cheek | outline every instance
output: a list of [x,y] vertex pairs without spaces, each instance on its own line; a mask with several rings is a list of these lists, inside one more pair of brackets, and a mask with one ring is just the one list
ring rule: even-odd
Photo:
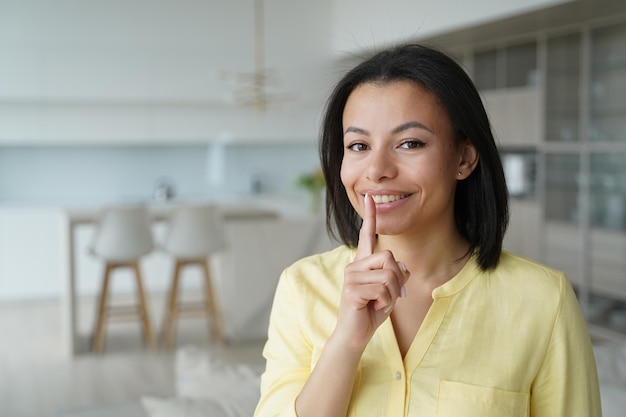
[[342,164],[340,171],[340,178],[343,185],[346,191],[348,197],[352,204],[354,205],[356,201],[356,196],[354,188],[358,177],[358,175],[355,169],[348,168],[346,164]]
[[411,181],[424,189],[433,189],[437,191],[441,191],[445,188],[444,185],[450,182],[456,182],[456,170],[452,172],[449,164],[443,160],[429,160],[424,162],[414,164],[406,169],[407,176],[405,177],[407,181]]
[[354,173],[349,169],[345,163],[342,163],[340,170],[340,177],[341,181],[348,192],[349,194],[350,192],[351,186],[353,185],[354,181]]
[[442,178],[450,178],[456,180],[456,175],[458,171],[459,167],[459,158],[458,153],[454,152],[454,148],[449,148],[440,153],[437,158],[432,160],[433,167],[432,171]]

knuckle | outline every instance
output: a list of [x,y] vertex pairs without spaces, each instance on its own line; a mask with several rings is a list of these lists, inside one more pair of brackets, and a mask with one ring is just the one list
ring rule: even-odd
[[351,271],[347,271],[344,275],[344,285],[347,286],[356,281],[356,275],[355,273]]
[[348,285],[344,287],[344,295],[349,298],[352,298],[355,292],[355,290],[354,286]]
[[397,281],[396,274],[391,270],[386,269],[381,271],[381,275],[383,275],[384,282],[388,284],[392,284]]

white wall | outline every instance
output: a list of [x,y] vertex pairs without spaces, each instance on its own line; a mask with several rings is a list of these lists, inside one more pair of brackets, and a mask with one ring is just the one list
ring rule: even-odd
[[149,201],[158,182],[164,177],[174,183],[177,198],[187,199],[212,198],[241,198],[251,194],[253,181],[260,181],[261,195],[274,195],[281,198],[303,198],[306,192],[296,186],[297,176],[311,172],[319,166],[316,144],[312,141],[308,143],[259,144],[191,145],[149,146],[86,146],[42,147],[38,146],[0,147],[0,205],[25,206],[58,205],[62,207],[70,205],[90,205],[115,202]]
[[333,0],[332,21],[333,34],[331,47],[335,53],[355,52],[361,49],[368,49],[410,39],[418,39],[461,28],[567,2],[573,0],[476,0],[472,1],[458,0]]
[[290,98],[284,107],[260,117],[254,111],[233,105],[233,96],[244,84],[233,79],[239,74],[254,70],[254,37],[253,0],[220,1],[164,0],[22,0],[0,2],[0,99],[0,143],[19,144],[174,142],[184,140],[205,140],[227,135],[236,139],[271,139],[309,140],[317,134],[318,116],[332,73],[329,69],[329,0],[314,1],[266,0],[266,68],[276,68],[278,85],[268,87],[268,93],[284,93]]

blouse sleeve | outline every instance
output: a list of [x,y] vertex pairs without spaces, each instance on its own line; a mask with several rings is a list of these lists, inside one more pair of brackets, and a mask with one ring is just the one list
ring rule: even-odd
[[310,374],[312,349],[300,326],[301,312],[298,307],[298,296],[290,276],[288,268],[281,275],[276,291],[269,323],[268,338],[263,353],[266,360],[266,368],[261,378],[261,397],[255,412],[255,417],[286,416],[296,417],[295,406],[295,401]]
[[599,388],[595,360],[589,335],[579,304],[571,286],[566,277],[561,275],[560,307],[554,320],[552,335],[541,367],[531,389],[531,417],[601,417],[601,410]]

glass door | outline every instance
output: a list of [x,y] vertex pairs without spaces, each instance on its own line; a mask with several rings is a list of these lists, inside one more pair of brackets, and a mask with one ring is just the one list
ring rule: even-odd
[[580,116],[580,94],[581,72],[580,67],[581,45],[581,33],[575,33],[549,39],[547,43],[546,78],[546,142],[580,142],[579,124]]
[[592,46],[591,79],[589,92],[591,112],[590,117],[589,140],[595,142],[615,142],[626,143],[626,24],[622,24],[594,30],[591,37]]

